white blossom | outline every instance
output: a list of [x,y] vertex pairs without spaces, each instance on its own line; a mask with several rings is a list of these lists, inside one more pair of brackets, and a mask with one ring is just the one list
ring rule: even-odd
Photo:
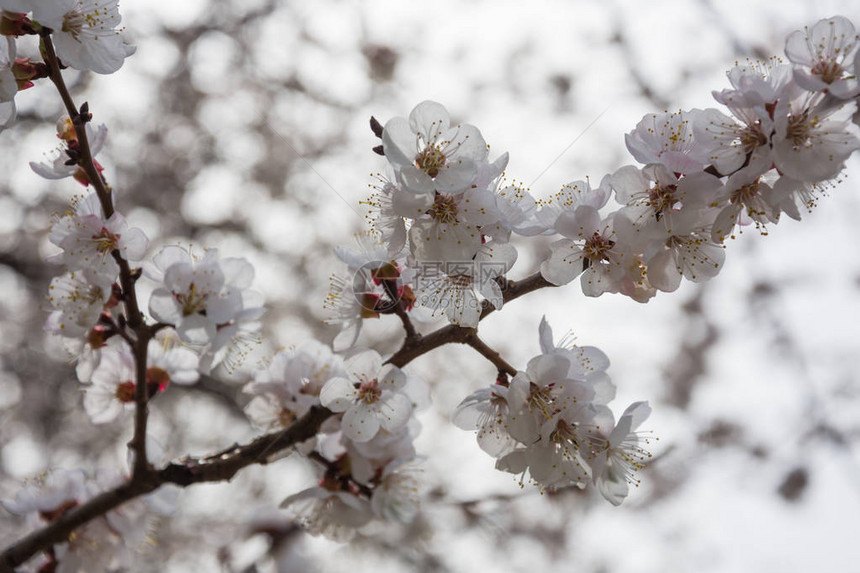
[[614,212],[602,219],[596,208],[584,204],[573,211],[565,211],[559,217],[554,228],[567,238],[552,243],[550,257],[541,264],[541,274],[548,281],[556,285],[567,284],[582,274],[581,284],[583,292],[587,296],[598,296],[606,292],[618,292],[620,284],[626,273],[624,262],[627,246],[620,243],[616,236],[615,227],[620,220]]
[[415,474],[420,471],[416,466],[417,459],[400,460],[390,463],[381,474],[379,481],[373,489],[370,501],[371,508],[375,516],[384,520],[405,523],[411,523],[418,512],[420,504],[420,483]]
[[[111,422],[125,409],[130,409],[134,406],[137,376],[134,356],[129,346],[122,341],[101,349],[99,363],[92,373],[89,380],[90,384],[85,387],[84,404],[85,410],[95,424]],[[148,343],[147,351],[146,384],[150,398],[156,393],[167,389],[170,383],[186,385],[195,383],[199,377],[198,370],[199,359],[196,354],[168,339],[161,341],[154,339]]]
[[488,153],[486,143],[477,128],[468,124],[451,126],[448,111],[441,105],[430,100],[417,105],[410,114],[409,119],[398,117],[389,120],[384,127],[382,138],[385,155],[396,171],[405,189],[414,193],[431,194],[435,191],[454,194],[461,193],[470,188],[477,178],[479,164],[486,161]]
[[649,164],[641,169],[631,166],[622,167],[611,176],[610,183],[616,194],[617,201],[626,206],[623,210],[624,215],[632,222],[637,231],[647,235],[653,230],[665,231],[672,234],[677,226],[676,219],[682,214],[701,210],[711,202],[722,185],[718,178],[710,174],[702,172],[693,173],[679,177],[662,164]]
[[652,411],[647,402],[637,402],[630,405],[622,415],[608,436],[599,431],[591,432],[588,439],[591,450],[587,460],[592,469],[592,478],[603,496],[614,505],[620,505],[627,495],[631,484],[638,488],[640,482],[636,477],[636,472],[644,468],[652,454],[642,447],[643,441],[646,445],[649,441],[640,437],[636,430]]
[[127,221],[122,214],[116,211],[107,220],[104,216],[101,204],[96,193],[91,193],[82,199],[74,202],[71,209],[64,214],[54,219],[50,235],[51,242],[64,250],[55,258],[56,262],[61,262],[73,270],[89,269],[113,279],[119,274],[119,267],[113,257],[113,252],[117,251],[127,261],[133,262],[142,260],[148,246],[148,239],[139,228],[129,228]]
[[16,107],[14,98],[18,90],[17,82],[12,69],[16,55],[16,45],[13,38],[4,36],[0,38],[0,132],[13,124],[16,118]]
[[254,424],[261,428],[268,430],[287,427],[310,410],[311,406],[318,405],[320,392],[328,380],[336,376],[342,377],[346,376],[341,358],[333,353],[330,348],[318,342],[310,340],[294,349],[279,351],[265,369],[255,370],[253,381],[246,385],[243,391],[254,396],[250,403],[246,406],[245,411]]
[[644,164],[661,163],[675,173],[685,174],[703,170],[706,151],[702,145],[694,136],[694,126],[702,110],[691,110],[668,113],[646,115],[637,125],[635,129],[624,137],[627,148],[637,161]]
[[86,269],[79,271],[67,273],[53,279],[50,284],[48,300],[55,310],[51,313],[45,327],[49,332],[71,337],[82,336],[95,325],[100,315],[111,300],[113,279]]
[[62,62],[78,70],[88,70],[101,74],[110,74],[120,69],[126,57],[134,53],[134,48],[125,44],[118,29],[121,19],[118,8],[118,0],[54,0],[50,2],[33,3],[33,19],[53,30],[53,39],[57,53]]
[[845,160],[860,147],[860,129],[851,121],[857,105],[853,102],[837,105],[821,100],[821,96],[815,97],[794,85],[777,104],[774,115],[773,162],[781,173],[799,181],[816,182],[835,178],[843,169]]
[[747,163],[758,163],[768,168],[771,155],[771,138],[773,131],[773,110],[787,88],[792,82],[792,67],[776,59],[739,64],[728,72],[727,77],[734,88],[711,92],[717,101],[730,109],[731,117],[718,110],[710,108],[697,115],[693,130],[697,141],[707,149],[707,159],[721,175],[731,175]]
[[[51,180],[57,180],[72,177],[85,186],[90,184],[89,177],[83,168],[74,161],[70,161],[70,156],[66,153],[67,149],[77,151],[80,146],[76,131],[69,117],[64,117],[57,121],[58,138],[63,142],[59,149],[55,150],[53,159],[48,162],[30,162],[29,164],[32,170],[41,177]],[[102,167],[95,159],[96,155],[102,150],[107,136],[107,128],[104,124],[94,127],[88,122],[85,127],[92,157],[97,170],[101,171]]]
[[790,61],[795,64],[794,77],[798,84],[805,89],[812,91],[826,91],[839,98],[846,99],[856,96],[860,91],[860,86],[854,66],[854,59],[860,44],[860,40],[851,21],[841,15],[820,20],[810,28],[806,27],[789,35],[786,41],[785,52]]
[[602,179],[599,187],[593,188],[589,180],[577,180],[563,185],[561,189],[542,202],[540,208],[536,214],[537,219],[546,229],[553,230],[561,214],[567,211],[573,212],[580,206],[586,205],[598,210],[604,207],[608,202],[612,194],[609,174]]
[[322,405],[337,413],[343,413],[341,426],[344,435],[356,442],[366,442],[373,438],[381,428],[390,431],[404,426],[409,420],[412,410],[412,401],[401,391],[407,382],[406,373],[391,364],[383,366],[381,356],[376,351],[368,350],[354,355],[345,361],[345,367],[349,377],[335,377],[329,380],[321,390],[320,399]]
[[[132,565],[131,555],[142,542],[147,532],[148,522],[145,518],[145,502],[139,498],[97,517],[77,528],[67,541],[54,545],[45,566],[58,573],[105,573],[128,568]],[[90,478],[81,470],[54,469],[41,476],[18,493],[14,500],[3,500],[2,505],[13,514],[27,515],[32,527],[41,527],[56,520],[68,511],[86,502],[116,483],[104,484]]]
[[193,256],[188,250],[178,246],[167,246],[154,256],[152,262],[144,265],[144,275],[162,285],[153,292],[149,305],[150,312],[157,320],[174,326],[181,339],[189,343],[201,345],[212,343],[217,347],[230,341],[241,323],[254,320],[262,314],[261,299],[259,293],[249,290],[254,274],[253,268],[245,259],[239,258],[218,259],[217,249],[208,249],[201,258]]
[[464,430],[477,430],[477,441],[480,448],[488,454],[494,457],[501,457],[514,449],[517,442],[510,434],[508,430],[508,423],[509,409],[507,399],[508,387],[496,383],[492,387],[482,388],[465,398],[457,407],[452,417],[454,425]]
[[484,307],[479,295],[497,309],[503,307],[504,297],[498,281],[503,280],[507,272],[511,269],[517,258],[517,251],[512,245],[493,241],[480,246],[473,256],[460,260],[427,261],[420,264],[417,270],[414,285],[416,303],[445,315],[451,323],[466,327],[476,327]]
[[371,521],[374,516],[369,502],[345,491],[334,491],[321,487],[313,487],[287,497],[280,505],[281,508],[289,508],[301,526],[311,535],[321,535],[337,542],[346,542],[353,538],[357,530]]
[[774,194],[771,185],[772,177],[763,175],[760,166],[751,164],[730,176],[715,203],[721,208],[713,223],[711,232],[713,241],[719,243],[732,234],[737,224],[747,225],[753,223],[764,233],[764,225],[777,222],[780,212],[777,208],[778,197]]

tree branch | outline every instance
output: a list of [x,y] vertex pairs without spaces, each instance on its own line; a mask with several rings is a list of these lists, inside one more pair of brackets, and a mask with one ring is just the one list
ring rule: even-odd
[[[138,305],[135,289],[135,276],[127,262],[117,250],[113,250],[112,255],[119,267],[119,279],[128,327],[134,332],[135,336],[129,343],[134,354],[136,371],[135,400],[135,416],[134,433],[129,445],[134,454],[134,475],[142,475],[151,470],[146,453],[146,431],[148,415],[148,391],[146,379],[148,343],[154,333],[147,325]],[[76,132],[80,156],[78,164],[85,172],[97,195],[106,219],[111,217],[115,212],[112,199],[112,193],[96,165],[88,140],[86,126],[90,119],[84,103],[83,113],[78,110],[71,96],[61,73],[59,61],[49,33],[41,36],[45,51],[45,60],[49,70],[49,76],[59,93]],[[123,336],[128,341],[130,337]]]
[[82,116],[75,104],[64,81],[59,65],[59,60],[56,54],[50,35],[43,35],[42,40],[45,50],[45,59],[49,69],[49,77],[59,92],[67,112],[75,129],[79,144],[81,156],[78,163],[85,171],[98,196],[106,218],[110,217],[114,211],[111,196],[111,191],[101,176],[95,164],[88,141],[86,130],[86,124],[91,118]]
[[15,567],[21,565],[40,551],[54,544],[68,541],[73,530],[135,498],[152,492],[165,484],[173,484],[183,487],[197,483],[229,480],[241,469],[253,464],[265,464],[271,456],[314,436],[324,421],[332,415],[328,409],[313,406],[308,413],[285,430],[262,436],[243,446],[237,446],[210,456],[199,458],[185,458],[158,471],[150,469],[140,473],[134,473],[129,480],[64,513],[58,518],[43,528],[32,533],[8,548],[0,556],[0,573],[12,573]]
[[478,337],[476,329],[466,337],[465,343],[473,348],[493,364],[494,364],[500,373],[505,373],[513,377],[517,374],[517,370],[501,357],[499,353],[490,347]]
[[[440,346],[450,343],[467,343],[469,337],[474,334],[474,329],[466,328],[455,325],[448,325],[418,339],[411,340],[407,337],[402,347],[392,356],[386,362],[401,368],[418,357]],[[554,285],[545,279],[538,272],[519,281],[508,281],[503,287],[503,301],[507,303],[533,291]],[[488,301],[484,301],[480,321],[496,310]]]
[[393,304],[392,312],[397,315],[403,325],[406,336],[406,340],[414,341],[420,337],[411,321],[407,311],[407,306],[399,293],[396,280],[386,278],[381,281],[384,291]]

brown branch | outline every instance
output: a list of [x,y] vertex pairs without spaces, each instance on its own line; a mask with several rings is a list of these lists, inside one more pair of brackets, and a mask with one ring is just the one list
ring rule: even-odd
[[[407,337],[402,347],[392,356],[386,362],[401,368],[418,357],[440,346],[451,343],[467,343],[469,339],[474,333],[474,329],[460,327],[456,325],[448,325],[412,341]],[[507,303],[533,291],[546,287],[554,286],[543,278],[539,272],[518,281],[508,281],[503,288],[503,301]],[[496,309],[488,302],[484,301],[480,319],[481,321]]]
[[78,111],[72,99],[63,79],[59,66],[59,61],[54,48],[50,35],[42,36],[43,47],[45,51],[44,56],[49,69],[49,77],[56,86],[66,108],[67,112],[72,120],[78,115]]
[[138,336],[132,348],[134,356],[136,373],[136,382],[134,390],[135,408],[134,433],[128,445],[134,454],[133,467],[133,475],[144,475],[152,468],[147,458],[146,437],[146,432],[148,417],[148,404],[147,361],[148,345],[150,338],[149,331],[145,327],[138,329]]
[[195,483],[224,481],[231,479],[240,469],[253,464],[265,464],[271,456],[314,436],[321,425],[332,413],[325,408],[313,407],[308,413],[288,428],[282,431],[262,436],[246,445],[234,447],[214,455],[200,458],[186,458],[157,471],[149,469],[141,473],[136,473],[127,481],[66,512],[45,527],[30,534],[5,550],[0,556],[0,573],[10,573],[37,553],[57,543],[66,542],[74,529],[134,498],[153,492],[164,484],[173,484],[185,487]]
[[[147,403],[149,399],[146,378],[148,343],[154,332],[148,327],[138,305],[135,289],[135,277],[127,260],[122,257],[118,250],[114,250],[112,254],[119,267],[119,278],[128,326],[136,335],[130,344],[135,358],[136,369],[134,433],[129,445],[134,454],[134,475],[142,475],[151,469],[147,460],[146,447],[146,431],[148,415]],[[50,35],[46,34],[41,38],[45,49],[45,60],[49,70],[49,76],[59,93],[74,127],[78,139],[79,165],[85,172],[99,199],[105,218],[109,218],[115,213],[111,190],[97,168],[88,140],[86,126],[91,117],[84,107],[83,113],[77,108],[63,78],[58,59]]]
[[413,341],[417,340],[420,336],[412,323],[407,311],[407,306],[402,297],[399,293],[396,280],[390,279],[383,279],[381,283],[386,294],[393,305],[392,312],[397,315],[403,325],[406,336],[406,340]]
[[245,445],[234,447],[211,456],[200,458],[185,458],[176,463],[172,463],[156,473],[163,483],[172,483],[184,487],[195,483],[224,481],[231,479],[240,469],[255,464],[266,464],[269,458],[298,443],[302,442],[315,436],[323,422],[333,415],[328,409],[315,405],[308,413],[290,426],[282,431],[262,436]]
[[54,49],[50,35],[46,35],[41,38],[45,49],[45,59],[49,69],[49,77],[57,89],[59,93],[76,132],[80,146],[80,156],[79,164],[85,171],[98,196],[106,218],[110,217],[114,211],[111,196],[111,191],[101,176],[95,164],[88,141],[86,130],[86,124],[90,119],[89,115],[85,116],[81,115],[71,96],[63,78],[59,65],[59,60]]
[[499,353],[490,347],[478,337],[476,329],[466,338],[465,343],[473,348],[493,364],[497,368],[500,373],[505,373],[511,376],[516,376],[517,370],[501,357]]
[[394,309],[394,312],[402,322],[406,336],[406,339],[411,340],[415,340],[419,339],[421,335],[416,330],[404,306],[402,301],[398,301],[398,302]]

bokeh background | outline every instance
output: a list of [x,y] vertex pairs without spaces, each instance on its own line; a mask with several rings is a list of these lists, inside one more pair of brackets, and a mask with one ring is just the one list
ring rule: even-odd
[[[95,121],[107,123],[111,133],[101,159],[121,209],[158,244],[183,241],[252,260],[268,304],[263,342],[241,369],[217,372],[193,388],[175,388],[153,403],[152,430],[170,457],[206,453],[253,437],[240,389],[258,360],[311,337],[330,342],[335,333],[322,306],[331,273],[343,271],[331,252],[366,225],[360,203],[385,160],[375,155],[367,118],[405,115],[424,98],[442,102],[456,120],[478,125],[495,154],[511,152],[507,177],[527,184],[536,197],[546,197],[568,182],[590,176],[593,181],[631,161],[622,138],[648,112],[715,106],[709,92],[727,87],[725,73],[735,61],[779,55],[788,32],[839,13],[860,24],[857,0],[685,0],[397,2],[393,1],[129,0],[121,4],[127,34],[139,50],[111,77],[66,71],[77,102],[89,101]],[[523,297],[481,323],[482,336],[517,367],[539,352],[536,327],[545,313],[558,335],[572,329],[579,344],[597,345],[611,357],[617,413],[639,398],[651,401],[654,462],[624,505],[615,509],[593,491],[544,494],[497,471],[469,436],[447,420],[460,399],[493,379],[493,369],[468,348],[445,347],[409,365],[430,384],[434,406],[421,416],[427,502],[413,525],[366,531],[347,547],[303,534],[276,505],[285,497],[316,482],[312,464],[293,458],[245,471],[229,484],[196,486],[182,493],[176,515],[153,524],[152,541],[133,570],[254,572],[329,571],[576,571],[600,573],[856,570],[860,507],[860,225],[860,161],[852,157],[841,183],[800,224],[787,219],[763,236],[751,228],[729,244],[725,270],[706,286],[685,285],[644,305],[616,296],[586,299],[576,284]],[[23,480],[49,467],[117,468],[123,465],[131,420],[94,428],[82,411],[80,386],[60,344],[43,335],[47,283],[60,270],[43,262],[51,213],[64,211],[70,197],[83,191],[76,183],[41,181],[26,164],[52,150],[61,103],[49,83],[18,95],[20,120],[0,138],[0,497],[13,496]],[[397,349],[402,329],[390,316],[367,326],[361,343],[388,353]],[[520,259],[509,276],[516,279],[534,272],[550,241],[519,242]],[[0,525],[3,546],[24,534],[20,522],[3,512]]]

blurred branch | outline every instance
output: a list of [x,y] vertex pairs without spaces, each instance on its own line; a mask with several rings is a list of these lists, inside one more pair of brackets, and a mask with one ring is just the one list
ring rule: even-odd
[[689,404],[694,386],[705,375],[708,355],[720,337],[719,331],[705,314],[702,303],[707,289],[705,285],[697,285],[695,295],[682,306],[685,317],[684,332],[681,343],[674,358],[669,364],[673,365],[664,369],[664,375],[668,394],[667,402],[684,410]]
[[663,110],[667,109],[670,103],[666,98],[657,93],[641,72],[639,68],[636,64],[636,52],[629,42],[624,30],[626,29],[624,24],[621,20],[620,16],[623,12],[619,10],[615,13],[619,15],[614,23],[612,41],[618,44],[623,57],[622,60],[626,63],[628,75],[632,81],[638,88],[641,95],[650,102],[652,107],[659,110]]

